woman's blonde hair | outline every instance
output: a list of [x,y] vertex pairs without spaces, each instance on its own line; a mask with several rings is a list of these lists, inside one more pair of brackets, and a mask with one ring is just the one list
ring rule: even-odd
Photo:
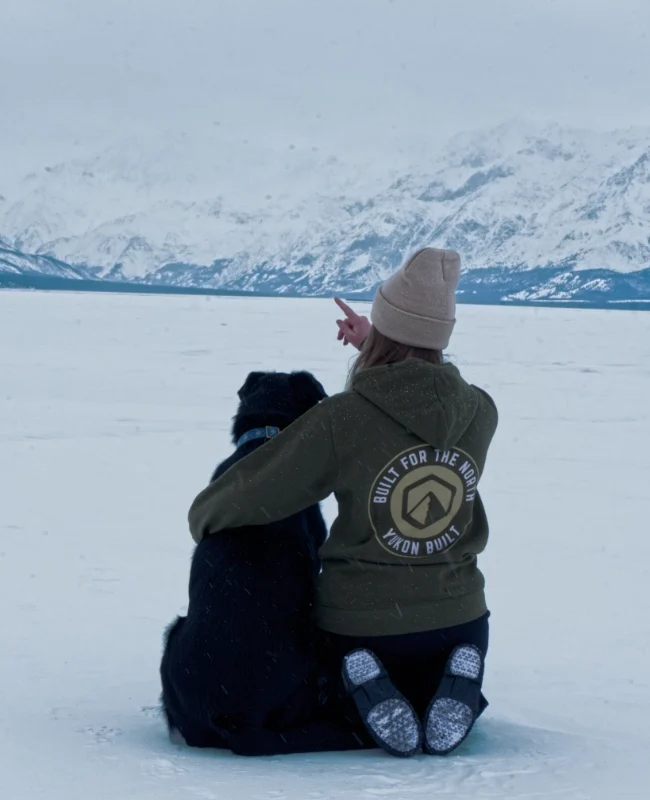
[[383,335],[373,325],[350,371],[348,379],[348,388],[351,388],[355,376],[362,371],[375,367],[398,363],[410,358],[416,358],[437,365],[442,365],[444,360],[442,351],[433,349],[413,347],[399,343],[390,338]]

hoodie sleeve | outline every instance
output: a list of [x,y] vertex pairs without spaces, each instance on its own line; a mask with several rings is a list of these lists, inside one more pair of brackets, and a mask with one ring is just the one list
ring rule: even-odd
[[235,464],[197,496],[189,511],[189,524],[192,537],[197,543],[205,536],[230,528],[266,524],[284,519],[324,499],[334,491],[338,471],[328,401],[323,401],[301,417],[276,437]]

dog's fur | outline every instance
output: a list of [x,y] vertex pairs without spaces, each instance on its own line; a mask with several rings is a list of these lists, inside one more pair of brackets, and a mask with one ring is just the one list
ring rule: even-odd
[[[224,531],[205,538],[195,549],[190,573],[188,614],[178,618],[166,631],[161,670],[163,707],[171,736],[192,746],[229,748],[243,755],[278,749],[268,744],[268,737],[304,723],[318,706],[319,676],[311,618],[315,578],[320,566],[317,554],[326,537],[326,526],[317,505],[279,523]],[[245,431],[269,425],[283,429],[326,396],[323,386],[309,373],[271,373],[253,372],[239,391],[240,403],[232,428],[234,443]],[[214,471],[212,480],[265,442],[259,439],[244,444]]]

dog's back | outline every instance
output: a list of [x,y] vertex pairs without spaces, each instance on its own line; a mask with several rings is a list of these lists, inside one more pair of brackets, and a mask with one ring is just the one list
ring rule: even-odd
[[[161,669],[164,706],[170,729],[178,729],[189,745],[228,747],[229,735],[262,726],[290,727],[308,715],[317,697],[317,663],[312,643],[313,629],[311,618],[315,579],[319,568],[317,553],[326,536],[326,527],[317,505],[278,523],[223,532],[205,538],[195,549],[190,576],[190,596],[187,616],[178,618],[168,631]],[[247,443],[216,469],[213,480],[238,460],[263,443],[258,440]],[[241,412],[235,420],[235,435],[241,427]],[[271,410],[264,412],[265,421],[274,416]]]

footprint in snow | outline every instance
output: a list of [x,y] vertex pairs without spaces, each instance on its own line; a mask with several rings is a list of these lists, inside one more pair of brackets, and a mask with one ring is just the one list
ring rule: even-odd
[[100,745],[109,743],[123,734],[122,730],[118,728],[111,728],[106,726],[96,727],[90,726],[79,731],[91,738],[88,746]]

